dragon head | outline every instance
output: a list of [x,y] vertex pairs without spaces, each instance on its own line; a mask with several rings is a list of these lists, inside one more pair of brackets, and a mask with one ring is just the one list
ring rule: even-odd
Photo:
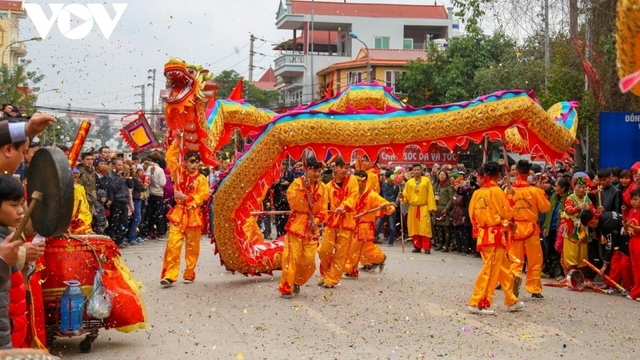
[[183,60],[172,58],[164,65],[164,74],[166,78],[166,86],[170,93],[166,100],[168,104],[175,105],[182,104],[186,105],[188,100],[192,105],[195,101],[194,96],[202,100],[204,96],[203,90],[204,82],[212,78],[213,74],[201,66],[188,64]]

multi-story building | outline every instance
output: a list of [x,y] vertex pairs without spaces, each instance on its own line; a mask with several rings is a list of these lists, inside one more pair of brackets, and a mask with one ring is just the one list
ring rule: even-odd
[[[277,29],[292,30],[292,38],[278,45],[273,49],[281,51],[275,60],[274,72],[277,82],[276,88],[281,92],[281,106],[287,108],[306,103],[319,98],[322,94],[322,86],[319,86],[317,77],[320,70],[329,68],[336,63],[351,61],[363,48],[362,41],[372,52],[372,59],[375,49],[425,50],[428,46],[429,41],[434,41],[441,46],[446,46],[446,40],[457,34],[459,24],[453,17],[453,8],[446,8],[442,5],[423,5],[379,4],[313,1],[307,0],[281,0],[276,18]],[[372,62],[372,74],[386,78],[377,65]],[[366,72],[358,79],[368,81]]]
[[25,42],[21,42],[20,36],[19,21],[26,18],[26,13],[23,7],[24,1],[10,1],[0,0],[0,51],[2,51],[2,56],[1,63],[8,66],[10,68],[16,64],[19,58],[26,56],[27,52],[27,48]]

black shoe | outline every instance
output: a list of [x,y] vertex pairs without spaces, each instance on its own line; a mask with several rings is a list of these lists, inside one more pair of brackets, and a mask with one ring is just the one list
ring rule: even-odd
[[433,250],[438,251],[442,250],[441,246],[439,245],[435,245],[433,249]]
[[[388,256],[384,255],[384,258],[382,262],[380,263],[378,268],[380,273],[384,272],[385,264],[387,257]],[[426,249],[425,252],[427,251]]]
[[414,248],[412,251],[412,253],[420,253],[421,251],[422,250],[418,248]]
[[430,250],[426,250],[425,249],[424,254],[431,254],[431,251]]
[[165,286],[165,287],[170,286],[174,283],[171,279],[167,278],[163,278],[160,282],[160,285]]
[[299,285],[295,285],[294,283],[294,286],[293,293],[297,295],[300,293],[300,287]]
[[449,249],[445,247],[444,247],[442,251],[442,252],[447,253],[449,252]]
[[534,294],[536,293],[532,294],[532,298],[535,299],[544,299],[544,296],[541,294]]
[[502,288],[500,283],[498,283],[495,289],[496,290],[501,290]]

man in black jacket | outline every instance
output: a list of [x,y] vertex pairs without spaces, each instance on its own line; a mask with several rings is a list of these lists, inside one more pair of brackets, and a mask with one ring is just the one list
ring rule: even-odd
[[[604,275],[607,270],[610,270],[610,278],[619,283],[621,279],[624,287],[630,288],[632,279],[628,244],[629,242],[629,236],[623,233],[623,216],[615,211],[608,211],[598,215],[587,210],[580,213],[580,220],[582,224],[598,230],[598,232],[605,238],[603,264],[600,270],[600,275]],[[606,285],[613,288],[615,284],[605,281]]]
[[107,198],[110,203],[110,211],[109,226],[106,233],[111,237],[120,248],[128,246],[128,243],[124,239],[127,230],[128,208],[130,201],[130,194],[129,189],[133,189],[133,179],[127,178],[125,173],[122,159],[117,159],[113,161],[113,167],[112,171],[108,176]]

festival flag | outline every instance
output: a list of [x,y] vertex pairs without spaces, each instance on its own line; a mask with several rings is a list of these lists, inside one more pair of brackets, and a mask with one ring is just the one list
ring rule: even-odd
[[237,84],[229,95],[228,100],[239,100],[243,99],[243,80],[241,77],[239,81]]
[[334,70],[331,76],[331,78],[327,89],[325,98],[328,99],[333,97],[334,95],[333,89],[334,83],[334,78],[336,74],[336,70]]

